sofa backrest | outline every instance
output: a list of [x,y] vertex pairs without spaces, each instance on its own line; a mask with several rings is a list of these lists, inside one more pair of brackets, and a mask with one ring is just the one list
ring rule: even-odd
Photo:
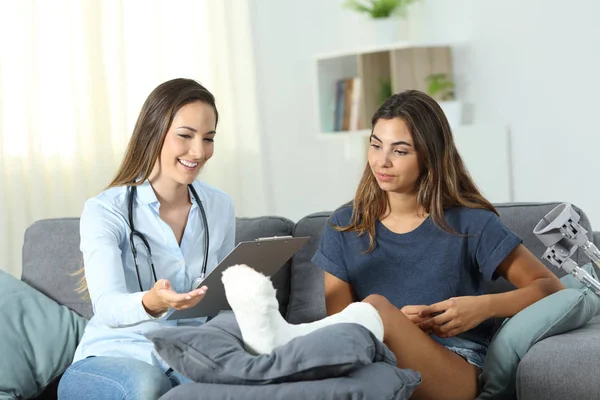
[[[323,273],[317,268],[310,261],[319,244],[322,231],[331,212],[322,212],[309,215],[295,224],[288,219],[279,217],[237,218],[236,233],[236,241],[252,240],[259,237],[292,235],[297,236],[311,236],[309,242],[272,278],[276,288],[282,314],[292,323],[310,322],[326,316],[323,285]],[[67,306],[82,316],[89,318],[93,313],[90,301],[75,291],[81,276],[74,274],[82,267],[83,263],[79,247],[79,218],[74,218],[39,220],[28,228],[25,234],[23,249],[23,267],[22,280],[59,303]],[[532,233],[534,227],[546,213],[560,203],[504,203],[496,205],[501,218],[507,226],[522,238],[525,244],[537,257],[541,257],[545,249],[542,244]],[[503,279],[499,279],[488,288],[492,293],[508,290],[512,286]],[[592,232],[589,220],[583,211],[574,207],[581,216],[580,224],[588,231],[591,239]],[[580,249],[573,258],[580,266],[589,261]],[[600,233],[593,234],[595,244],[600,247]],[[559,276],[565,275],[563,271],[549,266],[552,271]]]
[[[317,249],[323,228],[330,213],[317,213],[309,216],[299,221],[294,228],[294,235],[309,235],[313,237],[301,251],[294,256],[292,269],[291,284],[291,295],[288,307],[287,320],[292,323],[304,323],[320,319],[326,316],[323,285],[323,273],[309,261],[312,256]],[[544,215],[560,203],[556,203],[500,203],[495,205],[502,221],[510,229],[522,238],[525,246],[537,257],[541,257],[546,249],[533,233],[534,228]],[[574,207],[581,217],[579,224],[588,231],[590,239],[594,238],[594,243],[600,247],[600,232],[593,233],[589,220],[582,210],[575,206]],[[488,286],[488,291],[494,293],[502,292],[515,287],[502,278],[500,278]],[[590,261],[581,250],[577,250],[573,258],[580,266]],[[558,277],[565,275],[564,271],[555,268],[543,261]]]
[[[79,218],[63,218],[37,221],[28,228],[25,233],[23,249],[23,263],[22,280],[52,299],[68,307],[79,314],[87,318],[91,318],[93,311],[89,298],[75,291],[82,276],[75,273],[84,265],[79,247]],[[292,235],[294,224],[290,219],[276,217],[262,217],[258,218],[236,218],[236,242],[251,240],[260,237]],[[289,286],[291,270],[291,259],[272,279],[276,288],[282,314],[286,315],[289,298]]]
[[76,292],[81,276],[76,274],[83,266],[82,257],[79,248],[79,218],[63,218],[61,219],[49,219],[37,221],[28,228],[25,233],[22,256],[23,260],[22,271],[22,280],[31,286],[57,302],[66,306],[88,319],[92,314],[91,302],[83,295]]
[[[289,219],[278,217],[259,217],[257,218],[237,218],[236,225],[236,242],[253,240],[257,238],[265,237],[293,235],[294,223]],[[290,260],[272,277],[272,281],[276,290],[281,314],[286,316],[290,295],[290,285],[292,260]]]

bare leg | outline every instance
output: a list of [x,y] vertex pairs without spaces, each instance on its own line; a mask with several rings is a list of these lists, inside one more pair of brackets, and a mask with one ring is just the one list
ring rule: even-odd
[[434,340],[411,321],[384,297],[379,295],[371,295],[362,301],[373,305],[379,312],[384,324],[384,342],[396,356],[398,363],[398,367],[410,369],[420,372],[422,376],[422,383],[413,394],[413,399],[426,400],[474,400],[477,394],[477,380],[480,370]]

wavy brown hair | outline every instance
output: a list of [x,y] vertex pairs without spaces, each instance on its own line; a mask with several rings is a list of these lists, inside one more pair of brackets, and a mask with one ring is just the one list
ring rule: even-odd
[[[184,106],[190,103],[198,101],[211,106],[214,110],[217,124],[219,115],[213,94],[196,81],[190,79],[178,78],[163,83],[156,87],[149,95],[143,105],[140,112],[122,162],[114,178],[107,188],[122,186],[138,186],[148,179],[160,155],[167,132],[177,112]],[[84,294],[87,290],[87,283],[83,275],[76,291]],[[83,267],[74,274],[83,274]]]
[[[422,166],[422,171],[416,198],[418,206],[431,216],[434,224],[450,233],[457,234],[448,224],[444,217],[444,209],[457,206],[486,209],[498,214],[493,205],[483,197],[470,176],[456,148],[448,121],[443,111],[434,99],[422,92],[415,90],[408,90],[389,97],[372,116],[372,130],[380,119],[400,118],[406,123],[414,141],[414,146]],[[385,215],[389,207],[389,198],[379,186],[371,170],[369,163],[367,163],[353,201],[353,209],[350,224],[346,226],[333,226],[340,231],[350,231],[369,235],[369,246],[367,253],[375,249],[375,231],[376,221]]]

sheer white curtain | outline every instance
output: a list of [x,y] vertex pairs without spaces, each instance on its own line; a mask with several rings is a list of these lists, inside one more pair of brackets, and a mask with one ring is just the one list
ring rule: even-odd
[[259,129],[255,104],[254,76],[247,1],[180,0],[176,1],[122,0],[118,1],[42,0],[0,0],[0,268],[20,277],[21,253],[24,230],[34,221],[47,218],[78,217],[86,199],[97,194],[106,187],[118,166],[142,103],[153,88],[165,80],[177,77],[197,79],[215,94],[221,117],[214,156],[203,172],[203,179],[227,192],[233,197],[238,215],[258,215],[268,212],[269,206],[263,167]]

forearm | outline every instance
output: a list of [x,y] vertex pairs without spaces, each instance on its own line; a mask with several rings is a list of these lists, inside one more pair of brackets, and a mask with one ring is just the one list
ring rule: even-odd
[[113,292],[102,294],[94,304],[94,312],[104,324],[112,328],[119,328],[136,325],[143,322],[155,319],[147,313],[142,302],[142,298],[146,292],[130,293],[119,293]]
[[491,294],[482,296],[487,312],[489,318],[502,318],[511,317],[530,305],[551,294],[566,287],[558,279],[552,278],[540,278],[535,280],[525,287],[503,293]]

